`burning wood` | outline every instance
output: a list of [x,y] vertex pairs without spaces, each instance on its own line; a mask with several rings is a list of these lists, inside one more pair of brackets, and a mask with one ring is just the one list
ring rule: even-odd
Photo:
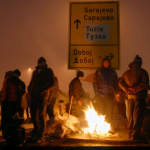
[[87,108],[83,110],[85,114],[85,119],[86,119],[88,123],[88,127],[86,128],[82,128],[82,132],[86,133],[84,134],[90,134],[93,138],[93,136],[96,137],[102,137],[115,136],[112,131],[111,128],[110,124],[108,124],[105,120],[105,116],[101,115],[99,117],[98,113],[97,113],[92,105],[92,103],[89,107],[88,105]]
[[92,104],[91,104],[87,106],[83,111],[85,115],[85,118],[77,118],[71,114],[68,119],[68,113],[65,112],[62,116],[59,113],[59,111],[56,113],[54,117],[50,119],[47,123],[47,129],[46,133],[49,134],[54,135],[52,136],[61,138],[67,135],[67,136],[73,134],[71,133],[76,133],[81,136],[81,134],[86,136],[90,138],[96,137],[97,138],[101,138],[118,136],[117,132],[115,135],[111,128],[110,124],[108,124],[105,120],[105,116],[101,115],[99,116],[97,112],[95,110]]

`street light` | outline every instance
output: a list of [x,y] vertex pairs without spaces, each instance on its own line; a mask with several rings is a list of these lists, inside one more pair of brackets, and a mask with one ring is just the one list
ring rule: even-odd
[[[28,113],[28,117],[31,118],[30,111],[30,107],[28,105],[27,110],[26,114],[27,113]],[[30,68],[28,69],[29,73],[29,82],[30,84],[31,77],[31,73],[32,69]]]
[[28,69],[29,73],[29,81],[30,83],[31,72],[31,68]]

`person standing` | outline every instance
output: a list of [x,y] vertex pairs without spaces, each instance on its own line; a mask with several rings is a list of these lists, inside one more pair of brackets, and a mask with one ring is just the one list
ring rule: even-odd
[[112,124],[113,110],[114,103],[115,98],[119,91],[118,80],[117,74],[115,70],[112,67],[111,69],[111,64],[110,60],[106,57],[102,60],[102,67],[97,69],[94,76],[93,85],[95,93],[95,96],[97,100],[99,113],[103,115],[105,115],[105,119],[108,123]]
[[[72,99],[72,104],[70,114],[75,116],[78,117],[82,117],[83,115],[81,110],[84,106],[89,100],[89,98],[85,93],[83,87],[82,89],[82,85],[81,81],[83,78],[84,77],[84,73],[82,71],[78,71],[77,74],[77,76],[70,82],[69,87],[69,103],[70,101],[70,104]],[[85,97],[85,102],[84,100]]]
[[2,99],[1,97],[2,105],[2,117],[1,121],[2,129],[4,128],[6,123],[9,123],[9,121],[11,118],[11,116],[15,115],[17,111],[19,114],[23,112],[20,111],[21,105],[21,98],[22,96],[25,92],[25,85],[23,81],[19,79],[21,72],[17,69],[10,74],[11,75],[6,76],[3,82],[2,93]]
[[119,82],[119,86],[124,90],[127,96],[128,100],[128,126],[127,126],[129,138],[133,139],[134,140],[138,140],[143,139],[140,132],[141,131],[142,123],[144,118],[146,107],[145,100],[147,96],[147,90],[149,83],[149,77],[148,73],[145,69],[141,68],[142,64],[142,58],[137,55],[136,56],[133,61],[132,66],[132,67],[125,72],[121,78]]
[[34,128],[32,132],[32,141],[38,143],[45,141],[44,137],[46,126],[46,118],[47,112],[46,114],[47,105],[49,102],[49,94],[54,85],[54,80],[53,78],[54,74],[52,69],[50,68],[48,68],[48,66],[44,57],[40,57],[38,60],[38,65],[32,75],[32,77],[28,87],[28,93],[30,97],[31,101],[30,103],[31,119],[32,123],[33,121]]

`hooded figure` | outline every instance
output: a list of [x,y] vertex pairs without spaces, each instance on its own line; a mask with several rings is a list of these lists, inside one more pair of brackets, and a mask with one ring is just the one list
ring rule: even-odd
[[119,85],[122,89],[126,93],[128,101],[127,106],[128,104],[128,126],[127,126],[129,138],[133,139],[134,140],[138,140],[142,138],[140,134],[142,123],[144,117],[144,113],[146,109],[145,100],[147,96],[147,90],[149,83],[149,77],[148,73],[145,69],[141,68],[142,62],[142,58],[138,56],[137,54],[132,63],[132,67],[125,72],[121,78],[119,82]]
[[105,57],[102,62],[102,64],[101,68],[98,68],[95,73],[93,85],[96,97],[97,97],[99,113],[103,115],[106,115],[106,121],[111,124],[113,112],[113,107],[114,103],[115,95],[119,92],[118,79],[116,71],[112,68],[111,69],[111,64],[110,60],[106,57]]

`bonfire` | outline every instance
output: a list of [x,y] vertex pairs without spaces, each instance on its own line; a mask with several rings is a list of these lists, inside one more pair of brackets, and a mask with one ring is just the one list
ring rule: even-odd
[[88,127],[85,127],[81,129],[83,133],[84,132],[86,134],[90,134],[90,135],[99,137],[102,136],[100,137],[105,137],[112,136],[111,132],[111,128],[110,124],[105,121],[105,116],[103,115],[98,115],[98,114],[95,110],[92,104],[90,104],[90,105],[86,107],[83,111],[85,114],[85,120],[87,121],[88,125]]

